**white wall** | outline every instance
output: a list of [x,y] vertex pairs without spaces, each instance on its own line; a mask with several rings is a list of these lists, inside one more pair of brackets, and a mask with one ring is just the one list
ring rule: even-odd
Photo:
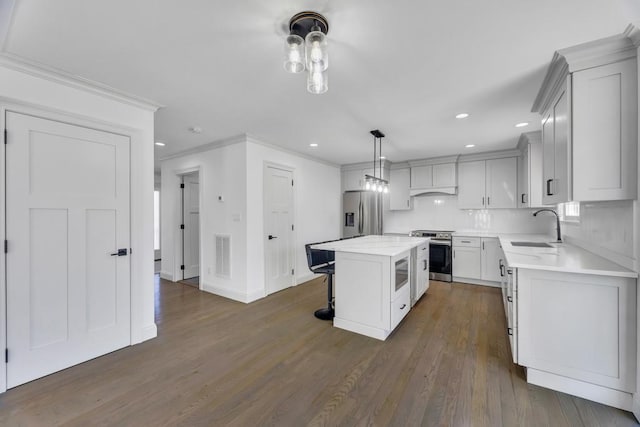
[[248,263],[255,267],[248,271],[248,287],[250,294],[263,291],[265,287],[264,244],[265,231],[263,225],[264,194],[263,172],[265,161],[293,168],[294,182],[296,241],[296,258],[295,273],[297,284],[313,278],[313,274],[309,271],[304,246],[307,243],[340,238],[341,196],[341,175],[339,167],[307,158],[263,144],[249,137],[247,152],[247,177],[248,187],[247,191],[248,219]]
[[460,210],[457,206],[457,195],[426,195],[414,197],[412,210],[404,211],[386,211],[384,219],[384,233],[405,233],[417,229],[465,231],[471,230],[507,233],[555,233],[555,222],[552,216],[531,216],[535,209],[495,209],[473,210]]
[[[248,137],[243,136],[228,140],[206,151],[188,154],[163,161],[161,167],[162,194],[161,211],[162,224],[161,230],[163,254],[161,276],[170,280],[179,280],[181,255],[179,223],[180,225],[179,173],[195,169],[200,169],[201,213],[201,285],[203,290],[243,302],[249,302],[265,296],[264,250],[263,175],[265,162],[294,168],[294,183],[296,242],[296,282],[300,283],[313,277],[307,267],[304,244],[315,241],[338,238],[340,233],[340,171],[338,167],[282,150]],[[232,273],[230,279],[217,277],[214,273],[215,250],[213,237],[215,233],[231,235]],[[218,196],[223,196],[224,202],[218,202]]]
[[[179,226],[181,222],[181,195],[179,186],[181,182],[181,174],[199,169],[200,189],[200,279],[201,289],[237,300],[246,301],[246,228],[246,144],[243,138],[230,141],[226,145],[213,149],[166,160],[161,163],[161,245],[162,249],[161,276],[166,279],[176,281],[182,278],[180,267],[182,260],[181,233]],[[213,237],[217,234],[229,235],[231,240],[231,278],[218,277],[215,273],[215,242]],[[222,202],[218,201],[219,195],[223,198]]]
[[[74,122],[95,128],[128,135],[131,139],[131,246],[133,250],[131,257],[131,344],[155,337],[157,333],[154,317],[153,249],[153,198],[154,112],[158,107],[60,74],[41,70],[13,59],[0,56],[0,126],[4,129],[4,110],[22,111],[54,119]],[[6,345],[4,282],[0,291],[0,346]],[[0,222],[4,223],[4,172],[1,172],[0,181],[2,205],[0,209]],[[5,389],[5,370],[0,370],[0,391]],[[0,262],[0,278],[5,276],[4,256]],[[4,159],[0,159],[0,165],[4,165]]]

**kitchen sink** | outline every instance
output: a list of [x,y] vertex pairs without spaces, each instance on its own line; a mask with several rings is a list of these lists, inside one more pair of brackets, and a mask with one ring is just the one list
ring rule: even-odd
[[512,241],[511,244],[513,246],[531,247],[544,248],[553,248],[553,246],[547,243],[543,242],[539,242],[519,241]]

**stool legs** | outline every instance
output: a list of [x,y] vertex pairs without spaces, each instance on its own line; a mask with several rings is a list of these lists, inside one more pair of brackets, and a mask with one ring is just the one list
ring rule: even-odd
[[328,307],[319,309],[314,312],[315,317],[322,320],[331,320],[334,318],[333,297],[332,293],[333,289],[332,279],[334,275],[330,274],[327,274],[328,278],[327,282],[328,292],[327,290],[328,298]]

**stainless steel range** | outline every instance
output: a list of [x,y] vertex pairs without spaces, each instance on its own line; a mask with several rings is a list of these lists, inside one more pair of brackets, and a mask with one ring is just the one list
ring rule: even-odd
[[429,258],[429,279],[450,282],[452,281],[452,235],[453,231],[423,230],[415,230],[410,232],[410,236],[421,237],[430,237]]

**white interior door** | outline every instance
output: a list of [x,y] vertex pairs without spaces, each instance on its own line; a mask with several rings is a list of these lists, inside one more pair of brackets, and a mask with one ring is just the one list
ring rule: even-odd
[[291,171],[269,166],[265,168],[265,186],[265,245],[266,285],[268,294],[276,292],[294,285],[294,234],[293,227],[294,221],[293,208],[293,180]]
[[[6,148],[6,234],[8,242],[7,264],[7,338],[8,350],[7,379],[8,387],[13,387],[123,347],[130,344],[130,259],[123,254],[130,251],[129,160],[129,138],[114,134],[16,113],[8,112],[6,118],[8,141]],[[111,256],[121,248],[123,256]]]
[[183,274],[183,279],[195,278],[199,276],[199,235],[200,231],[199,222],[199,172],[194,172],[183,176],[183,220],[184,227],[183,232],[183,263],[184,267]]

